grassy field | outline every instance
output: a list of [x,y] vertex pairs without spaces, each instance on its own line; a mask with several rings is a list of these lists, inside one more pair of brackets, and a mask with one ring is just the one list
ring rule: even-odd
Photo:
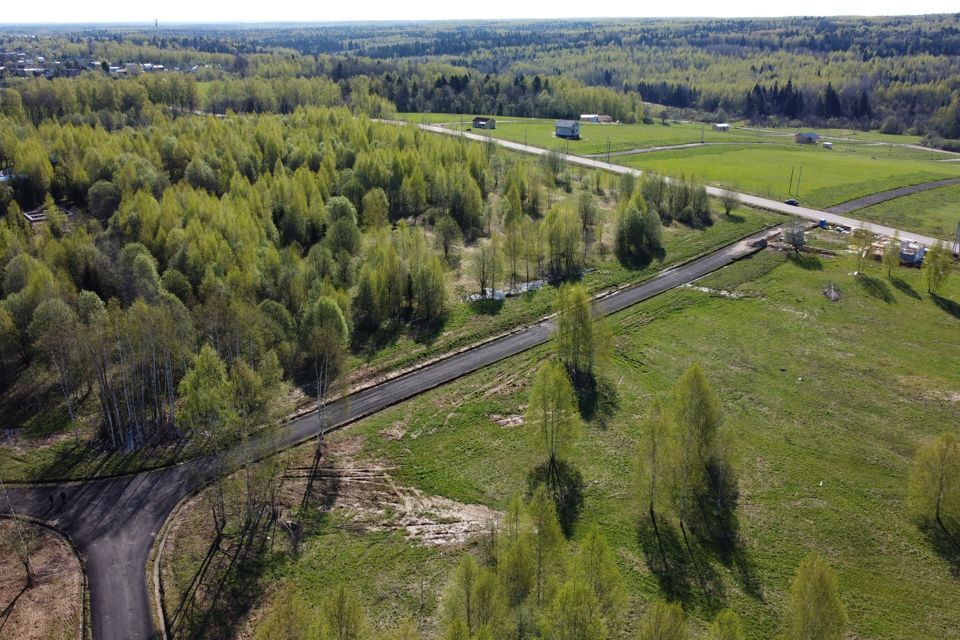
[[[740,478],[739,518],[744,560],[739,569],[707,556],[705,567],[719,586],[719,595],[704,597],[694,581],[683,601],[698,631],[720,606],[732,606],[744,618],[750,639],[768,639],[779,633],[787,589],[798,561],[812,548],[824,553],[837,570],[854,637],[864,639],[960,638],[960,583],[904,513],[904,488],[909,462],[920,440],[960,422],[958,344],[960,280],[953,278],[937,302],[924,293],[919,271],[900,269],[889,282],[875,264],[865,285],[848,276],[855,266],[850,256],[808,258],[801,266],[766,252],[709,276],[697,284],[724,292],[679,289],[615,315],[615,354],[605,376],[616,388],[618,407],[603,426],[588,424],[571,458],[585,479],[585,504],[573,537],[597,524],[614,546],[631,593],[631,623],[651,599],[662,594],[660,583],[647,567],[638,537],[630,477],[640,416],[653,396],[666,393],[689,364],[701,362],[721,396]],[[524,426],[502,427],[491,417],[521,413],[531,372],[549,354],[546,347],[521,355],[366,420],[334,436],[358,451],[356,459],[389,467],[398,486],[413,486],[425,493],[502,509],[511,493],[525,490],[528,472],[540,461],[536,434]],[[430,617],[456,554],[421,547],[395,533],[365,532],[331,519],[318,536],[306,541],[301,561],[286,564],[275,572],[313,602],[331,584],[347,580],[360,591],[379,625],[403,615]],[[821,293],[827,282],[838,283],[843,299],[831,304]]]
[[[475,133],[551,149],[561,148],[577,155],[602,154],[608,151],[617,151],[701,142],[716,143],[747,143],[793,145],[793,136],[799,129],[753,127],[745,123],[735,124],[729,132],[714,131],[712,124],[669,120],[666,126],[658,119],[652,124],[605,124],[581,123],[581,141],[567,141],[554,137],[554,119],[497,117],[497,128],[493,130],[476,130]],[[821,135],[831,140],[837,149],[858,151],[862,153],[882,155],[899,154],[904,157],[940,160],[951,156],[936,152],[902,148],[902,145],[914,145],[920,143],[920,137],[841,129],[814,129]],[[471,127],[473,115],[445,114],[399,113],[398,118],[414,123],[444,124],[455,130]]]
[[[867,155],[800,145],[769,147],[732,145],[676,150],[617,158],[617,163],[670,175],[688,175],[709,183],[739,189],[759,195],[780,199],[797,194],[798,178],[800,182],[798,199],[803,203],[815,207],[826,207],[869,194],[902,186],[960,175],[960,168],[953,163],[884,157],[882,153],[874,157]],[[793,189],[789,190],[792,171]]]
[[904,228],[924,233],[932,237],[948,240],[954,239],[957,225],[960,221],[960,185],[955,185],[902,197],[855,211],[852,215],[862,219],[899,228]]

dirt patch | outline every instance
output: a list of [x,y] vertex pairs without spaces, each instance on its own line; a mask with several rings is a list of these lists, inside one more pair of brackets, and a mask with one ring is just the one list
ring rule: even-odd
[[428,546],[447,546],[463,544],[472,536],[489,530],[500,518],[500,513],[483,505],[464,504],[444,497],[426,495],[417,488],[404,486],[396,482],[392,474],[392,467],[374,462],[356,460],[350,446],[339,443],[331,446],[326,460],[319,471],[320,479],[318,491],[334,497],[319,508],[337,513],[345,526],[367,531],[402,531],[407,539]]
[[683,285],[683,288],[687,288],[712,295],[732,299],[740,299],[744,296],[738,293],[726,290],[718,289],[702,286],[698,286],[688,283]]
[[524,424],[524,418],[520,415],[514,414],[510,415],[490,414],[489,417],[493,422],[503,428],[509,428],[521,426]]
[[399,421],[394,423],[390,426],[380,431],[380,435],[387,440],[397,441],[403,438],[407,430],[406,423]]
[[23,640],[74,639],[79,637],[82,621],[82,574],[80,564],[72,549],[64,539],[46,528],[21,522],[20,529],[29,554],[34,574],[34,587],[26,589],[26,571],[22,561],[22,549],[16,523],[8,519],[0,519],[0,638]]

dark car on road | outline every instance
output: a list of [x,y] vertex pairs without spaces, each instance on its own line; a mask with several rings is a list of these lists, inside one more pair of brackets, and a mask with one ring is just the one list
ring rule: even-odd
[[794,206],[799,206],[799,203],[797,199],[791,198],[784,201],[785,203],[786,204]]

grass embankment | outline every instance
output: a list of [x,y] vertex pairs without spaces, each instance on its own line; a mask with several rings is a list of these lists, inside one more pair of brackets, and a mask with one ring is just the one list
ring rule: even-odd
[[[80,562],[70,546],[63,538],[47,528],[29,523],[3,518],[0,522],[0,612],[0,638],[27,640],[69,639],[78,637],[83,621],[83,580]],[[33,586],[27,589],[27,574],[22,559],[25,546],[35,578]]]
[[[957,638],[960,627],[960,589],[946,562],[937,555],[905,514],[904,493],[910,460],[919,441],[960,422],[958,344],[960,281],[955,277],[937,300],[925,294],[919,271],[899,269],[891,282],[872,264],[866,283],[854,280],[851,256],[807,258],[802,269],[779,254],[764,253],[716,273],[697,284],[728,293],[711,293],[687,288],[670,292],[613,316],[614,355],[605,376],[616,388],[618,407],[605,426],[587,425],[571,458],[585,480],[585,503],[574,538],[595,523],[613,544],[631,592],[631,619],[664,591],[648,569],[637,533],[637,511],[631,494],[632,457],[643,411],[653,396],[666,393],[689,364],[701,362],[721,396],[740,479],[739,517],[742,563],[728,566],[709,554],[701,555],[702,569],[712,576],[719,594],[707,599],[689,575],[684,602],[699,630],[720,606],[733,606],[744,618],[749,638],[768,639],[779,633],[787,589],[799,560],[812,548],[824,553],[837,570],[854,637],[876,639]],[[550,350],[545,347],[521,355],[374,416],[334,436],[360,449],[357,458],[389,466],[395,482],[466,503],[480,503],[502,510],[510,494],[526,489],[528,472],[541,461],[535,432],[525,426],[502,427],[490,417],[522,414],[531,373]],[[425,549],[392,533],[364,533],[332,519],[305,545],[301,561],[287,564],[273,576],[288,580],[313,604],[331,584],[346,581],[359,590],[379,625],[404,615],[419,616],[422,590],[427,593],[423,611],[429,619],[455,554]],[[838,283],[843,299],[832,304],[821,293],[828,282]],[[448,570],[440,579],[429,572]]]

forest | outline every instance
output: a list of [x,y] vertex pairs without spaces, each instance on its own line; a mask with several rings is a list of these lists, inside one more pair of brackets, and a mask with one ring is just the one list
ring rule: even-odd
[[[161,63],[187,72],[199,82],[256,79],[251,85],[213,85],[209,98],[193,103],[216,112],[290,109],[292,92],[301,100],[328,96],[335,82],[347,100],[355,90],[387,99],[401,112],[485,113],[504,116],[569,117],[584,113],[605,113],[623,122],[652,121],[651,108],[667,107],[708,121],[742,117],[757,123],[849,127],[926,135],[928,144],[951,146],[949,140],[960,138],[959,27],[956,15],[885,18],[824,18],[491,22],[422,25],[378,24],[298,26],[284,29],[238,30],[226,27],[71,32],[43,29],[32,35],[0,35],[0,44],[9,50],[43,53],[49,58]],[[306,88],[304,79],[326,81]],[[71,66],[66,61],[56,72],[63,73]]]

